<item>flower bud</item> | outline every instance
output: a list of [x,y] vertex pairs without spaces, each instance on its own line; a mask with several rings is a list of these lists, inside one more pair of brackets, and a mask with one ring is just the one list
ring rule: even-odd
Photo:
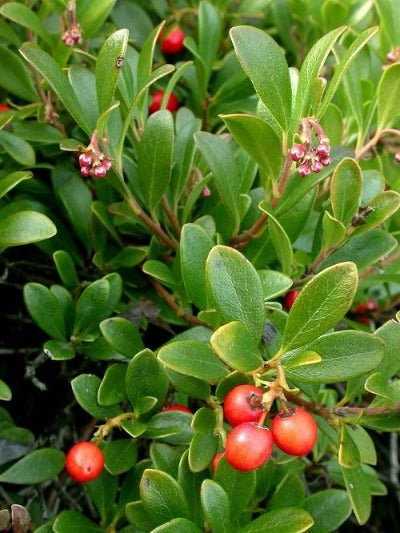
[[103,164],[99,164],[99,165],[92,167],[91,172],[90,170],[90,175],[96,178],[104,178],[107,172],[107,171],[104,165]]
[[329,144],[325,142],[321,142],[317,147],[316,151],[317,155],[323,158],[328,157],[330,153],[330,148]]
[[397,152],[394,157],[395,161],[398,163],[400,163],[400,152]]
[[325,157],[321,157],[319,158],[320,162],[323,166],[329,166],[331,162],[331,160],[329,156]]
[[290,150],[290,154],[289,155],[292,161],[299,161],[303,159],[305,155],[306,151],[305,146],[302,144],[293,144]]
[[311,174],[311,168],[309,164],[303,163],[305,164],[300,165],[298,169],[299,175],[302,179],[303,178]]
[[311,165],[311,171],[315,173],[319,173],[322,169],[323,167],[322,163],[318,160],[316,159]]
[[82,165],[80,169],[80,172],[83,177],[88,177],[90,174],[90,167],[85,165]]
[[90,153],[86,152],[85,152],[81,154],[80,155],[78,159],[81,166],[88,166],[92,165],[93,161],[92,155]]

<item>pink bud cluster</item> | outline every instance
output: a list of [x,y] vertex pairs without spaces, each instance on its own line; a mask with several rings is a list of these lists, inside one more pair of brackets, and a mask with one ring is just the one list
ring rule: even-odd
[[395,154],[394,158],[397,163],[400,163],[400,152],[399,152],[395,153]]
[[328,166],[331,162],[330,155],[330,148],[329,141],[326,137],[319,139],[319,143],[316,148],[311,147],[309,143],[307,142],[293,144],[289,154],[292,161],[299,162],[300,164],[298,168],[299,175],[302,179],[312,173],[319,173],[324,166]]
[[384,70],[389,66],[400,61],[400,46],[396,46],[396,47],[387,53],[386,58],[386,63],[383,67]]
[[93,147],[89,146],[83,153],[81,153],[78,159],[79,162],[81,175],[85,177],[91,176],[95,178],[104,178],[107,173],[111,168],[111,161],[105,157],[103,153]]
[[71,47],[77,44],[81,44],[82,42],[81,29],[79,25],[80,24],[76,24],[67,29],[62,35],[61,39],[62,39],[66,46]]

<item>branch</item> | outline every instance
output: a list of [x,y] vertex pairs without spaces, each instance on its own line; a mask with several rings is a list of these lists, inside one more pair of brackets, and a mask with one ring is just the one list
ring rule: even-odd
[[161,205],[177,236],[179,238],[181,234],[181,227],[177,218],[172,210],[166,197],[167,196],[163,196],[161,199]]

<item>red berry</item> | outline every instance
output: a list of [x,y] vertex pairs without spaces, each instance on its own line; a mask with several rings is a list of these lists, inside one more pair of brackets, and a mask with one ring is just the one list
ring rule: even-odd
[[104,466],[104,455],[98,446],[90,442],[85,441],[76,443],[67,453],[65,466],[68,474],[75,480],[82,483],[90,481],[98,477],[102,473]]
[[311,168],[309,164],[308,163],[304,163],[300,165],[298,169],[299,175],[302,178],[307,176],[311,174]]
[[183,47],[183,43],[185,38],[185,34],[181,28],[177,27],[170,32],[164,39],[161,45],[161,51],[165,54],[176,54],[182,51]]
[[232,426],[236,426],[245,422],[257,422],[259,419],[263,411],[261,404],[263,393],[261,389],[253,385],[245,384],[234,387],[234,388],[229,391],[224,401],[223,409],[225,418]]
[[[149,108],[149,115],[157,111],[161,108],[161,103],[164,95],[164,91],[160,90],[152,94],[151,98],[151,102]],[[166,107],[169,111],[173,112],[178,110],[179,106],[179,102],[175,94],[171,93],[168,99]]]
[[10,110],[10,107],[7,105],[3,103],[0,103],[0,112],[4,112]]
[[178,404],[169,406],[163,408],[162,411],[179,411],[187,413],[192,414],[192,411],[188,408],[182,405]]
[[301,291],[290,291],[285,295],[284,302],[284,306],[287,311],[290,311],[294,303],[298,296],[299,296],[300,292]]
[[305,155],[306,151],[305,146],[302,144],[293,144],[290,150],[290,158],[294,161],[299,161],[303,159]]
[[308,454],[312,449],[317,439],[317,425],[315,419],[306,411],[298,407],[288,409],[288,412],[279,412],[274,418],[272,422],[271,429],[274,442],[281,450],[288,454],[296,456],[300,456]]
[[215,472],[219,462],[224,455],[224,452],[218,452],[214,457],[211,464],[213,472]]
[[356,321],[365,325],[370,325],[370,319],[366,316],[360,316],[356,318]]
[[266,427],[250,422],[246,422],[234,427],[227,437],[225,452],[226,459],[231,466],[236,469],[242,471],[248,471],[253,470],[263,465],[269,458],[272,452],[273,446],[273,440],[271,431]]
[[365,313],[367,309],[367,305],[365,303],[361,303],[355,308],[354,313],[357,314],[361,314]]

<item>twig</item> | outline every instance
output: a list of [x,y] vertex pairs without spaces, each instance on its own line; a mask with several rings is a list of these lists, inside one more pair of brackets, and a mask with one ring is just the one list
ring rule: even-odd
[[377,130],[374,135],[361,149],[356,152],[355,159],[358,160],[360,159],[373,148],[378,144],[380,140],[383,135],[391,134],[393,135],[400,136],[400,130],[390,128],[386,128],[381,130]]
[[161,205],[169,220],[178,238],[180,237],[181,232],[181,228],[178,220],[171,208],[169,204],[168,200],[164,195],[161,199]]
[[181,317],[193,324],[198,325],[207,326],[207,324],[199,319],[193,315],[182,310],[177,304],[173,296],[159,283],[153,279],[149,277],[149,281],[156,291],[159,296],[163,298],[175,314],[179,317]]

